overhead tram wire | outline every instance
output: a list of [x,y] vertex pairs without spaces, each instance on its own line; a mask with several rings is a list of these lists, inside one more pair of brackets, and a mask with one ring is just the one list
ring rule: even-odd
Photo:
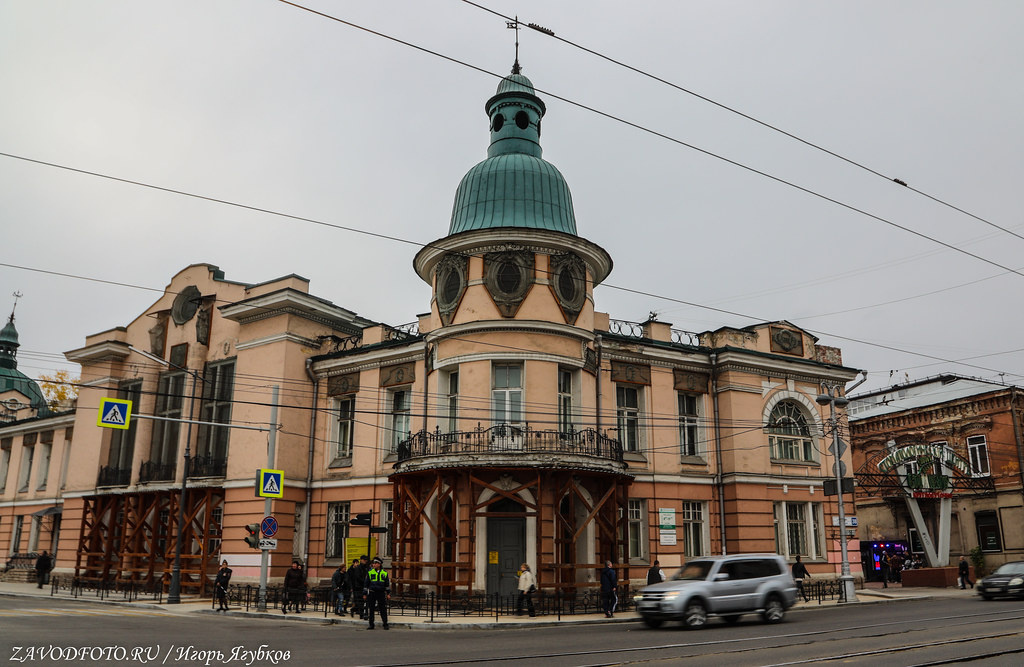
[[896,177],[891,177],[873,168],[760,119],[658,76],[557,35],[552,31],[541,27],[534,23],[526,23],[469,0],[460,1],[509,21],[514,21],[563,43],[623,68],[682,92],[771,130],[885,180],[903,187],[938,204],[949,208],[1019,239],[1024,240],[1024,236],[971,212],[914,187]]
[[[721,155],[661,132],[546,90],[535,87],[535,92],[557,100],[695,151],[812,196],[859,214],[959,253],[1018,275],[1024,278],[1024,273],[953,245],[880,216],[811,189]],[[287,0],[277,0],[282,3],[313,14],[397,43],[502,80],[507,76],[499,74],[398,38]],[[0,154],[13,157],[5,153]]]

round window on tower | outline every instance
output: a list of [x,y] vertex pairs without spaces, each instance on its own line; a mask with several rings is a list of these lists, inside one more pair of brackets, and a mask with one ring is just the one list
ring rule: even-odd
[[496,282],[499,289],[507,294],[514,294],[517,292],[522,280],[521,269],[516,263],[509,261],[501,263],[497,271]]
[[579,257],[570,253],[551,257],[551,270],[552,274],[551,287],[558,302],[569,322],[573,322],[583,306],[586,299],[586,266]]
[[515,115],[514,119],[516,124],[521,130],[525,130],[529,127],[530,121],[529,116],[526,111],[520,110]]
[[533,283],[534,267],[534,256],[532,252],[522,249],[486,253],[484,257],[484,283],[490,295],[505,317],[512,317],[530,290]]
[[492,130],[495,132],[500,132],[504,124],[505,120],[504,116],[499,113],[494,116],[492,123]]

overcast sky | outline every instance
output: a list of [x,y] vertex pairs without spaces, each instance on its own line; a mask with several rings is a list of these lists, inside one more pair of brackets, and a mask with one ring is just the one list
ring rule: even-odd
[[[691,95],[530,29],[520,34],[520,62],[547,104],[542,141],[545,158],[562,172],[571,188],[579,234],[610,251],[615,269],[596,294],[597,308],[617,319],[643,321],[651,311],[678,328],[695,331],[787,319],[842,350],[845,365],[870,371],[867,389],[948,371],[1024,384],[1021,293],[1024,281],[1023,235],[1024,109],[1024,2],[958,2],[655,2],[480,0],[487,8],[550,28],[559,37],[628,64],[834,152],[844,161]],[[463,174],[484,157],[489,137],[483,107],[499,80],[488,74],[274,0],[132,1],[0,0],[0,152],[405,239],[406,244],[0,156],[0,264],[0,283],[0,309],[6,318],[18,290],[19,367],[32,378],[69,365],[61,353],[82,346],[87,335],[130,322],[160,293],[40,273],[47,270],[161,290],[175,273],[194,262],[215,263],[230,280],[256,283],[294,272],[311,280],[311,292],[373,320],[402,325],[429,309],[429,289],[411,270],[416,247],[446,235],[455,190]],[[306,1],[310,8],[503,76],[512,66],[515,36],[501,17],[457,0]],[[676,142],[682,142],[801,187],[797,189]],[[892,177],[965,211],[967,215],[892,182]],[[573,104],[577,103],[669,137],[657,136]]]

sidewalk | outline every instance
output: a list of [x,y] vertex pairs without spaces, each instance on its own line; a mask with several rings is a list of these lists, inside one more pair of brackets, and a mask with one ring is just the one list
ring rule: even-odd
[[[414,629],[479,629],[516,628],[572,624],[623,623],[637,622],[639,618],[633,611],[626,611],[609,620],[602,613],[558,617],[553,615],[532,618],[525,616],[467,616],[435,617],[391,615],[390,624],[393,628]],[[75,598],[68,594],[50,595],[49,586],[39,590],[34,583],[0,583],[0,597],[27,598],[49,598],[56,604],[74,602],[143,609],[158,610],[163,613],[218,615],[210,598],[183,597],[181,604],[160,604],[146,601],[126,602],[116,597],[102,600],[90,593]],[[857,589],[857,604],[948,598],[969,598],[978,596],[975,590],[952,588],[905,588],[899,584],[891,584],[885,589],[877,582],[869,582],[864,589]],[[263,612],[233,608],[223,615],[248,618],[267,618],[282,621],[354,626],[364,628],[367,622],[349,617],[310,611],[302,614],[282,614],[279,609]],[[797,613],[840,604],[834,600],[806,602],[799,600],[789,613]]]

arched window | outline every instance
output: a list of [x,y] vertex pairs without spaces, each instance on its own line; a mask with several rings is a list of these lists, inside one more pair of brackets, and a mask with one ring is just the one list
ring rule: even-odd
[[815,461],[812,435],[806,417],[797,403],[790,401],[782,401],[773,408],[765,429],[768,434],[772,459],[803,461]]

